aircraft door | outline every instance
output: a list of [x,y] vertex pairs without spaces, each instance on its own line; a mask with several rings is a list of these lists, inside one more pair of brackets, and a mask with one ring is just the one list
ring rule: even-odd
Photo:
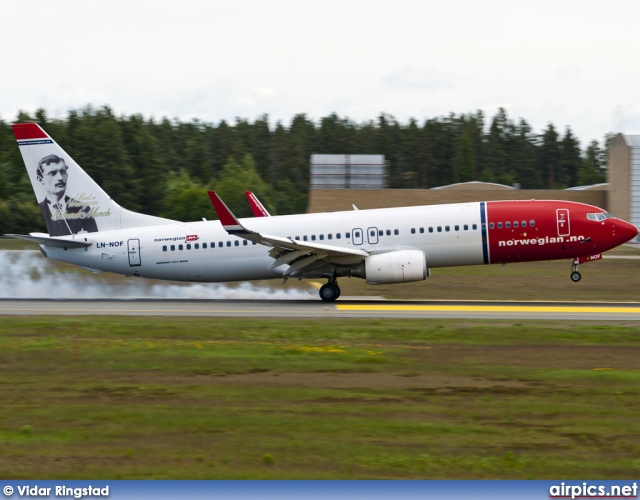
[[128,239],[128,255],[130,267],[141,266],[140,243],[140,239]]
[[378,229],[375,227],[369,227],[367,230],[367,240],[369,244],[377,244],[378,242]]
[[363,232],[361,228],[353,228],[352,231],[352,243],[355,245],[362,245],[364,242],[364,236]]
[[570,228],[569,209],[557,209],[557,228],[558,236],[569,236],[570,232]]

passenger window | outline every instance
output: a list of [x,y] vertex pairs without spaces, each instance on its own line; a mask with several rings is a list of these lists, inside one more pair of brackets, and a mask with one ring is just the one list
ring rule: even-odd
[[455,231],[459,231],[459,226],[457,225],[455,225],[454,228]]
[[221,248],[223,247],[224,243],[221,241],[218,242],[218,247]]
[[442,232],[442,227],[440,226],[437,227],[437,232]]
[[331,240],[332,240],[332,235],[330,232],[327,236],[328,239]]
[[473,230],[477,230],[477,224],[473,224],[472,227]]
[[521,223],[522,227],[527,227],[527,223],[526,220],[523,220]]
[[175,251],[175,245],[171,245],[170,247],[171,251]]
[[239,241],[237,240],[235,240],[234,243],[235,246],[239,246]]
[[350,238],[350,233],[348,232],[345,233],[345,238]]
[[415,234],[415,228],[411,228],[411,234]]
[[195,243],[194,245],[194,249],[199,249],[200,247],[198,243]]
[[254,245],[258,244],[254,241],[251,243]]
[[511,227],[511,223],[510,222],[506,222],[505,225],[506,228],[510,228]]
[[429,233],[433,233],[433,227],[429,227],[428,229]]
[[227,247],[231,247],[231,241],[227,241],[226,244]]
[[420,227],[419,231],[422,235],[424,232],[424,228],[422,227]]
[[243,246],[247,246],[248,245],[248,241],[247,240],[243,240]]
[[324,236],[322,233],[320,236],[319,234],[319,239],[322,240],[324,240]]
[[315,235],[311,235],[311,240],[314,241],[316,240],[316,236]]
[[386,230],[386,235],[389,236],[391,235],[391,231],[389,230],[390,229]]
[[191,250],[191,244],[186,244],[186,248],[187,250]]
[[383,230],[379,230],[378,233],[379,236],[383,236],[384,235],[384,231]]
[[184,247],[182,246],[184,245],[180,244],[178,246],[178,250],[182,251]]
[[341,239],[341,233],[337,233],[336,235],[336,239]]
[[467,224],[466,223],[463,227],[466,232],[469,228]]
[[165,253],[167,251],[167,247],[165,244],[162,248],[162,249]]
[[450,226],[445,226],[445,231],[448,232],[450,231]]
[[489,225],[490,230],[491,229],[494,229],[495,225],[492,221]]
[[529,226],[531,227],[535,226],[535,222],[534,220],[530,220],[529,222]]
[[308,241],[308,239],[307,235],[304,235],[303,237],[303,241]]
[[519,224],[518,221],[514,221],[513,226],[515,227],[513,228],[518,228]]
[[354,237],[357,238],[361,237],[360,236],[360,231],[355,231],[354,233]]
[[394,235],[399,235],[399,231],[398,229],[394,229]]
[[502,222],[498,222],[497,224],[497,228],[500,229],[502,229],[503,225]]

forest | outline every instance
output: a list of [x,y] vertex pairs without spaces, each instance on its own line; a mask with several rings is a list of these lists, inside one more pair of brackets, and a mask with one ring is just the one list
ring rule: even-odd
[[[36,121],[119,204],[131,210],[182,221],[216,219],[205,190],[215,189],[238,216],[251,216],[244,194],[246,190],[254,191],[273,216],[305,212],[307,208],[310,154],[383,154],[389,164],[389,184],[392,189],[424,189],[475,180],[511,185],[519,184],[522,189],[556,189],[605,182],[609,135],[582,146],[569,127],[559,132],[551,122],[541,133],[535,133],[524,119],[512,120],[501,107],[489,121],[481,112],[399,122],[391,115],[383,113],[375,119],[360,124],[334,113],[315,121],[303,114],[295,115],[289,124],[271,123],[267,114],[252,121],[240,117],[233,122],[206,123],[195,119],[188,122],[172,119],[152,120],[141,115],[117,116],[109,106],[70,110],[65,119],[51,119],[43,108],[30,115],[21,111],[14,122]],[[9,122],[0,120],[0,234],[44,231],[44,224]]]

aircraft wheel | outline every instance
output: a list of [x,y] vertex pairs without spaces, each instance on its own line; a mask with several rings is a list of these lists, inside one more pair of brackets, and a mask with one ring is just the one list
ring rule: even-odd
[[327,283],[321,287],[319,293],[320,297],[323,301],[330,302],[334,301],[340,296],[340,291],[338,287],[330,283]]
[[581,276],[580,272],[576,271],[575,271],[571,273],[570,277],[573,282],[578,282],[581,280]]

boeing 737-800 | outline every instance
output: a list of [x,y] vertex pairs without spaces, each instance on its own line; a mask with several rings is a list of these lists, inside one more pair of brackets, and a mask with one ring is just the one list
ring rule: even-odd
[[556,200],[499,201],[278,216],[259,211],[264,216],[238,220],[214,192],[208,193],[220,221],[180,222],[127,211],[111,199],[37,123],[13,124],[13,129],[49,232],[13,236],[38,243],[45,257],[78,265],[95,272],[104,271],[131,276],[179,281],[220,282],[271,279],[328,279],[320,290],[321,300],[332,301],[340,296],[339,277],[359,277],[371,284],[399,283],[425,280],[433,268],[562,259],[571,259],[573,281],[581,280],[578,264],[602,258],[602,253],[628,241],[638,234],[636,227],[612,216],[603,209],[580,203]]

